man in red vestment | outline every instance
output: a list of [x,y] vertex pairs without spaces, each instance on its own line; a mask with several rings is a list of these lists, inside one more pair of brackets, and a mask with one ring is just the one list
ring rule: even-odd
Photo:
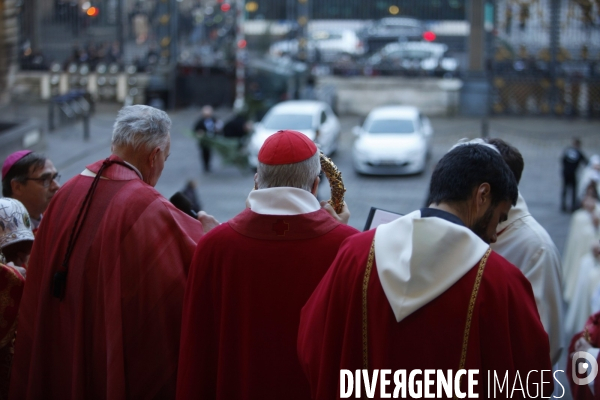
[[89,165],[83,172],[66,183],[54,197],[44,217],[33,248],[20,310],[18,335],[9,394],[12,399],[166,399],[175,397],[182,303],[187,272],[197,241],[215,221],[206,217],[202,223],[179,211],[154,189],[170,151],[170,120],[165,112],[150,107],[137,105],[123,108],[117,116],[112,137],[112,154],[108,159]]
[[[467,393],[467,383],[478,380],[472,391],[481,398],[517,398],[533,396],[542,379],[540,370],[544,370],[544,395],[553,393],[548,337],[540,321],[530,284],[519,270],[488,247],[496,240],[496,225],[505,219],[510,208],[517,200],[517,186],[513,175],[498,153],[487,145],[470,144],[456,147],[440,160],[431,178],[429,207],[413,212],[390,223],[352,237],[343,243],[334,262],[302,311],[298,341],[298,355],[310,384],[312,399],[331,399],[357,395],[357,390],[366,395],[365,379],[356,370],[366,370],[370,390],[375,372],[388,373],[375,382],[374,398],[381,398],[397,389],[410,398],[419,397],[419,388],[409,382],[409,376],[420,385],[422,397],[429,392],[439,399]],[[455,379],[458,369],[480,370],[472,379],[462,378],[447,392],[433,374],[433,384],[428,387],[423,373],[433,369],[446,375],[449,369]],[[503,391],[493,387],[494,371],[501,382],[508,377]],[[402,370],[406,374],[402,388]]]
[[205,236],[199,243],[194,256],[185,295],[177,395],[177,399],[234,399],[281,400],[306,399],[310,396],[309,387],[297,358],[296,341],[301,309],[331,264],[342,241],[357,231],[339,221],[350,217],[346,210],[338,217],[330,207],[328,211],[321,207],[315,196],[318,188],[320,167],[319,154],[314,143],[303,134],[293,131],[280,131],[267,139],[260,151],[254,191],[248,197],[249,208]]

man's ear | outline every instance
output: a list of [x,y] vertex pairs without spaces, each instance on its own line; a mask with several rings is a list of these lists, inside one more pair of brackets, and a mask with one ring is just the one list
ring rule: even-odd
[[487,209],[491,203],[491,187],[488,182],[484,182],[476,189],[475,198],[478,211],[481,210],[487,210]]
[[315,179],[311,192],[315,197],[317,196],[319,184],[320,182],[320,177],[317,176]]
[[150,153],[148,157],[148,160],[150,167],[154,167],[154,163],[156,162],[156,158],[161,150],[160,147],[155,147]]
[[15,179],[12,179],[10,183],[11,184],[11,188],[13,195],[19,196],[22,192],[22,190],[24,183],[21,182]]

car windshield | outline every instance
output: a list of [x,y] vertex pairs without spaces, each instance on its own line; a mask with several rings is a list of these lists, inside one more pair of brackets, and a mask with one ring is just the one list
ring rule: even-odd
[[286,129],[293,130],[301,130],[312,129],[312,125],[313,119],[312,115],[300,114],[270,114],[264,119],[263,124],[264,128],[268,129],[277,130],[282,130]]
[[316,41],[323,40],[337,40],[342,39],[342,34],[340,33],[323,31],[319,31],[312,34],[312,39]]
[[367,125],[366,131],[371,134],[406,134],[414,132],[414,126],[412,120],[390,119],[378,119],[370,121]]
[[418,59],[423,59],[428,58],[433,56],[433,52],[425,50],[402,50],[399,55],[403,58]]

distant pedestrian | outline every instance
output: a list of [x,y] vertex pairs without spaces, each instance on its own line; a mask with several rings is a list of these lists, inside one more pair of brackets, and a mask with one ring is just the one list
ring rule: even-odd
[[223,127],[223,136],[226,138],[232,138],[240,140],[246,136],[251,131],[252,127],[252,123],[247,117],[246,113],[238,113],[228,120]]
[[561,209],[563,212],[567,212],[566,198],[568,189],[571,191],[571,205],[569,211],[574,211],[577,207],[577,180],[576,176],[579,165],[587,163],[587,159],[581,151],[581,142],[578,138],[574,138],[572,144],[564,150],[562,159],[563,171],[563,183],[561,201]]
[[201,162],[203,166],[204,172],[210,172],[211,149],[204,139],[206,138],[210,139],[214,138],[221,128],[222,123],[213,116],[213,108],[209,105],[207,105],[202,108],[201,117],[196,123],[194,127],[194,132],[199,140],[199,147],[201,158]]

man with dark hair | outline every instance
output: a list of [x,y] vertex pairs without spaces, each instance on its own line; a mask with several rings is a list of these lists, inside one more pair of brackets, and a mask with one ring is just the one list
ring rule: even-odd
[[503,140],[498,138],[490,138],[485,141],[494,146],[500,153],[502,157],[513,173],[515,177],[518,186],[521,179],[522,174],[524,167],[524,160],[520,152],[513,146],[509,144]]
[[51,160],[40,154],[27,150],[23,150],[10,154],[3,163],[2,172],[2,196],[12,198],[20,201],[26,208],[29,214],[34,232],[36,231],[42,219],[42,215],[45,211],[54,195],[60,187],[59,181],[60,177]]
[[[539,314],[550,341],[550,355],[553,365],[559,360],[563,345],[563,316],[561,270],[561,264],[559,252],[546,230],[533,218],[521,193],[519,193],[517,204],[509,211],[507,220],[499,224],[497,228],[497,241],[490,247],[517,267],[531,283]],[[497,148],[514,175],[519,185],[524,166],[523,157],[517,148],[496,137],[485,141]]]
[[574,211],[578,207],[577,196],[577,171],[579,166],[587,164],[587,159],[581,150],[581,142],[579,138],[574,138],[571,146],[568,147],[564,150],[562,158],[562,172],[563,182],[561,200],[561,209],[565,212],[567,211],[566,200],[567,192],[571,190],[571,206],[570,211]]
[[[396,372],[404,370],[404,387],[411,385],[411,397],[435,397],[412,394],[415,386],[431,393],[446,391],[445,398],[467,390],[466,378],[460,383],[458,370],[478,370],[474,391],[481,398],[488,398],[489,371],[501,372],[511,383],[533,370],[551,370],[548,339],[540,321],[529,282],[517,268],[489,248],[489,243],[495,242],[497,223],[506,219],[511,205],[516,203],[518,192],[514,176],[497,151],[486,144],[467,144],[452,149],[437,164],[430,182],[430,205],[377,228],[351,237],[343,243],[334,262],[302,311],[298,341],[298,354],[311,386],[312,399],[335,399],[348,394],[348,379],[342,379],[343,369],[356,378],[353,383],[365,393],[364,376],[390,370],[387,381],[398,388]],[[435,378],[423,378],[425,370],[435,370],[461,386],[447,392]],[[551,375],[546,371],[542,391],[546,396],[552,392]],[[369,388],[385,395],[384,376]],[[532,393],[540,388],[530,378],[524,386]],[[510,397],[506,385],[500,397]],[[419,383],[412,385],[416,372]]]
[[316,197],[321,169],[318,150],[313,141],[301,133],[287,130],[278,132],[267,138],[259,152],[255,188],[248,197],[249,207],[227,223],[221,225],[199,242],[191,267],[185,294],[177,391],[177,399],[274,399],[297,400],[310,398],[309,387],[297,358],[296,345],[300,311],[331,264],[342,241],[358,231],[344,223],[349,217],[346,206],[340,216],[328,205],[321,205]]

